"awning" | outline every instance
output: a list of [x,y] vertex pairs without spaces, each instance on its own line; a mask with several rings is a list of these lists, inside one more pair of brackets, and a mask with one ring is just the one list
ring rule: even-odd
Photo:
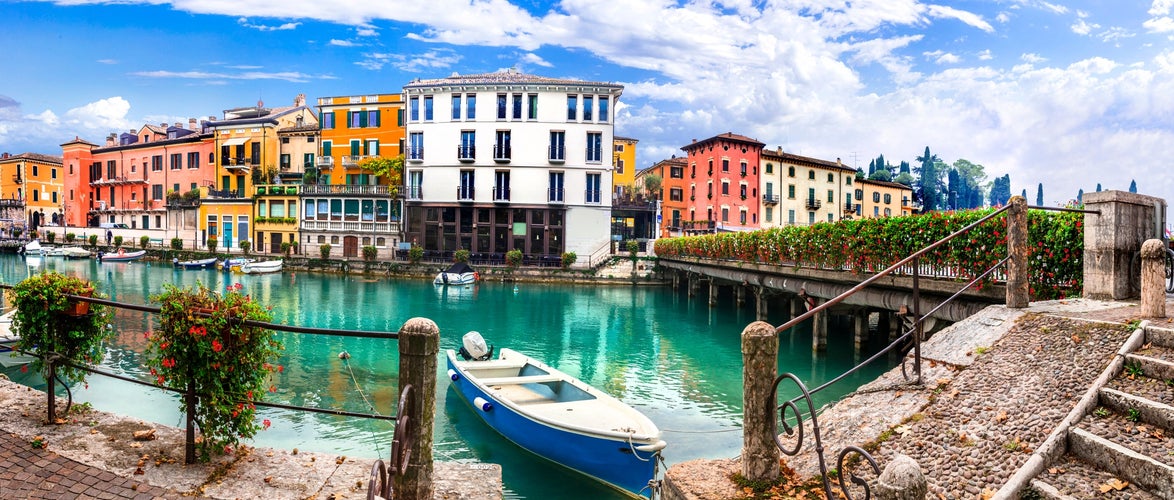
[[221,146],[233,146],[242,145],[249,140],[246,138],[234,138],[228,140],[221,143]]

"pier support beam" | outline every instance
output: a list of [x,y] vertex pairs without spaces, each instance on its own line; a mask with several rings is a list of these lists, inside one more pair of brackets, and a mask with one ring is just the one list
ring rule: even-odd
[[690,275],[688,278],[688,297],[695,297],[699,291],[700,283],[699,278],[695,275]]
[[903,334],[901,318],[899,314],[891,311],[885,311],[885,317],[887,318],[888,330],[888,337],[890,342],[894,340]]
[[756,315],[756,321],[766,321],[767,319],[768,310],[767,293],[764,287],[755,287]]
[[717,296],[719,291],[716,281],[711,279],[709,286],[709,292],[708,303],[709,307],[715,307],[717,304]]
[[860,352],[867,343],[869,338],[869,312],[866,310],[862,310],[853,315],[854,329],[854,342],[856,351]]
[[410,384],[413,388],[415,400],[407,412],[410,424],[415,433],[406,472],[402,475],[394,475],[396,495],[405,498],[429,499],[434,497],[433,476],[433,433],[436,402],[435,389],[436,385],[437,357],[439,350],[439,328],[432,320],[417,317],[409,319],[399,330],[399,382],[398,393],[402,393],[404,387]]
[[746,287],[743,285],[735,285],[735,303],[738,308],[742,307],[745,303],[745,295]]
[[[812,347],[814,352],[823,352],[827,350],[828,323],[829,319],[827,310],[816,312],[812,319]],[[813,307],[819,304],[819,299],[810,298],[814,303]]]
[[754,322],[745,328],[741,336],[741,347],[744,366],[743,371],[743,416],[742,474],[748,481],[774,481],[780,474],[779,462],[780,451],[775,442],[775,414],[770,395],[777,372],[778,339],[773,326],[764,322]]

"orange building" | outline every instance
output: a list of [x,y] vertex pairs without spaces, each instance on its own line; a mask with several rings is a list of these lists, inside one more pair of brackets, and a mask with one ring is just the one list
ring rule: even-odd
[[652,174],[659,176],[661,180],[661,187],[657,195],[661,202],[660,211],[661,220],[659,233],[661,237],[665,237],[682,234],[682,226],[688,211],[688,203],[686,199],[689,188],[689,182],[685,175],[687,160],[683,157],[674,157],[667,160],[663,160],[640,172],[637,176],[642,178]]
[[35,153],[26,153],[15,155],[4,153],[0,155],[0,219],[4,220],[0,227],[8,228],[8,226],[35,229],[48,225],[59,225],[63,215],[62,195],[63,183],[62,158]]
[[318,98],[318,116],[321,140],[321,147],[317,164],[320,171],[320,184],[376,184],[375,180],[359,169],[359,163],[368,158],[376,157],[393,158],[402,154],[405,137],[402,94],[376,94],[374,95],[327,97]]

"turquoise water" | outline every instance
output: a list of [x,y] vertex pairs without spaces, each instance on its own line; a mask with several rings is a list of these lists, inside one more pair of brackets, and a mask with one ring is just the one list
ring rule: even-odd
[[[0,255],[0,275],[6,284],[14,284],[32,272],[54,270],[93,279],[100,291],[121,302],[144,303],[167,282],[190,285],[199,281],[219,290],[238,281],[256,299],[273,306],[275,322],[340,329],[396,331],[410,317],[427,317],[440,327],[442,350],[458,348],[462,334],[476,329],[492,344],[522,351],[606,391],[645,413],[665,432],[667,464],[702,458],[728,458],[740,453],[742,394],[740,332],[755,319],[752,304],[738,309],[729,296],[723,296],[716,307],[708,307],[703,297],[688,298],[684,290],[654,287],[517,284],[487,283],[457,288],[436,287],[429,282],[291,272],[268,275],[237,275],[205,270],[183,271],[156,262],[103,263],[46,258],[34,269],[17,256]],[[286,348],[272,401],[383,414],[394,413],[398,359],[396,342],[283,333]],[[437,460],[501,463],[507,496],[514,498],[618,498],[610,489],[521,450],[484,425],[438,373],[434,451]],[[389,422],[263,409],[259,413],[274,423],[253,442],[259,446],[319,451],[355,456],[387,458],[393,428]],[[177,398],[167,392],[92,375],[87,386],[73,387],[74,398],[105,410],[175,426],[182,424]],[[779,370],[794,372],[811,387],[833,378],[864,357],[853,352],[849,324],[833,321],[828,352],[812,357],[809,328],[781,336]],[[118,335],[103,365],[113,370],[147,379],[141,364],[143,334],[152,319],[142,313],[121,310],[116,316]],[[817,405],[836,399],[895,365],[892,359],[817,395]],[[787,321],[785,306],[772,304],[770,322],[777,325]],[[344,349],[352,356],[348,362],[338,359]],[[437,370],[444,372],[443,352]],[[10,370],[12,378],[28,377]]]

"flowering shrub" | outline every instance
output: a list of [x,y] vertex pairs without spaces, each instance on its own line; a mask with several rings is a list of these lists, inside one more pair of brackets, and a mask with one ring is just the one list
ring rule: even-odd
[[[818,223],[811,226],[788,226],[749,232],[723,233],[655,240],[655,254],[667,257],[677,256],[737,260],[761,263],[848,270],[855,273],[875,273],[991,213],[993,208],[898,217],[861,219],[834,223]],[[1029,261],[1031,294],[1034,300],[1054,299],[1081,292],[1083,271],[1083,214],[1029,210],[1028,215],[1028,240],[1032,246]],[[970,280],[984,272],[1006,256],[1007,232],[1005,218],[996,217],[924,255],[921,262],[953,273],[960,279]]]
[[[16,309],[13,319],[13,328],[20,333],[19,349],[33,351],[41,355],[58,354],[71,363],[95,365],[102,360],[104,353],[102,343],[114,334],[110,327],[110,310],[105,306],[69,300],[65,295],[86,295],[104,298],[102,294],[95,294],[92,283],[77,277],[53,273],[43,273],[27,278],[14,286],[11,300]],[[67,366],[59,366],[56,372],[69,382],[78,383],[84,381],[86,372]],[[44,370],[44,361],[38,357],[32,364],[33,369]],[[88,310],[80,315],[68,314],[76,306]]]
[[[213,452],[228,452],[242,439],[252,438],[257,431],[268,427],[267,422],[256,423],[254,401],[259,400],[266,391],[275,392],[277,388],[270,383],[272,373],[283,371],[283,366],[273,364],[283,348],[271,329],[241,324],[243,320],[271,322],[270,311],[241,292],[241,284],[230,285],[224,294],[220,294],[199,283],[193,288],[181,288],[165,283],[163,292],[151,298],[161,305],[161,328],[147,334],[146,363],[157,385],[181,389],[192,388],[200,397],[193,416],[203,436],[197,447],[201,460],[208,461]],[[182,402],[180,411],[187,411]]]

